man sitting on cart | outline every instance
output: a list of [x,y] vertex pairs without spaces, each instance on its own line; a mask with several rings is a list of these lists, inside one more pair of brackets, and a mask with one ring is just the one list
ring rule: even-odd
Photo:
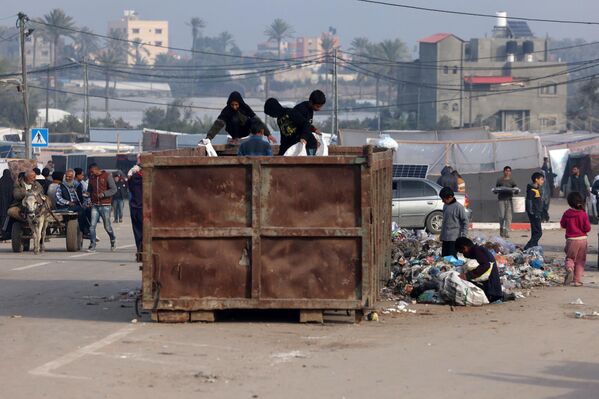
[[81,202],[77,193],[77,187],[75,181],[75,171],[72,169],[68,169],[65,174],[64,179],[56,191],[56,201],[55,201],[57,210],[66,210],[77,213],[80,230],[85,233],[86,225],[86,221],[85,208]]
[[26,172],[24,177],[15,182],[13,192],[13,203],[6,213],[11,217],[16,220],[23,222],[26,221],[21,217],[22,201],[28,193],[44,194],[44,190],[40,183],[36,179],[36,171],[30,170]]

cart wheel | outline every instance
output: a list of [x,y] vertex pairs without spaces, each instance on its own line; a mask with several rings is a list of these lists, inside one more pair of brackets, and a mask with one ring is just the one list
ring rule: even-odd
[[81,248],[81,241],[80,237],[81,233],[79,229],[78,221],[76,219],[72,219],[67,222],[66,227],[66,247],[68,252],[78,252]]
[[[12,225],[11,234],[12,244],[12,248],[13,252],[18,253],[23,252],[24,249],[23,232],[22,224],[15,220]],[[27,245],[29,248],[29,240],[27,240]]]

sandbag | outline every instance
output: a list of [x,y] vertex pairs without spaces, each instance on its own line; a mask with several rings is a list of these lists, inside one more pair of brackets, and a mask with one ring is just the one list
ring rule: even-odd
[[298,142],[298,143],[288,148],[286,152],[285,151],[284,156],[307,156],[306,145],[301,142]]
[[481,306],[489,303],[489,302],[483,290],[472,283],[461,279],[458,272],[454,271],[448,271],[440,275],[441,283],[440,292],[442,299],[451,304],[462,306]]
[[316,136],[320,143],[320,145],[317,150],[315,156],[327,156],[329,155],[329,151],[328,146],[322,135],[316,135]]
[[202,146],[206,147],[207,156],[212,157],[218,157],[217,153],[211,143],[211,139],[203,139],[199,141],[198,146]]

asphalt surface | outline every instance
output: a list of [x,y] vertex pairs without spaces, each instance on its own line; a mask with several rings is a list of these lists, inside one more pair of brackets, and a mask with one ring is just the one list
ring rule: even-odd
[[[129,292],[140,286],[139,265],[134,262],[134,247],[129,220],[115,226],[118,250],[110,253],[108,238],[101,228],[97,253],[67,253],[64,240],[52,239],[45,254],[11,253],[10,243],[0,243],[0,398],[221,398],[396,398],[400,397],[479,398],[595,398],[599,389],[599,347],[596,343],[599,320],[574,319],[575,311],[599,311],[599,282],[595,255],[590,255],[584,288],[562,287],[534,290],[530,298],[506,304],[450,310],[447,306],[413,305],[418,313],[382,316],[381,321],[354,324],[343,314],[328,315],[325,325],[300,325],[294,312],[226,314],[219,322],[177,325],[151,323],[147,314],[138,321]],[[558,253],[564,241],[560,231],[545,235],[543,243]],[[579,297],[586,305],[569,305]],[[526,242],[520,233],[513,240]],[[597,237],[596,225],[592,237]]]

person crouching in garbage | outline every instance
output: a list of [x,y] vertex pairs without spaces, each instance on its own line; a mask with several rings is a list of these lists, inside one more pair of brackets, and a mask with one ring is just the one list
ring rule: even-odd
[[468,219],[464,208],[455,198],[454,192],[450,187],[445,187],[440,191],[439,195],[445,205],[443,209],[443,220],[441,234],[440,238],[442,242],[442,256],[457,256],[455,244],[457,238],[466,236],[468,231]]
[[490,304],[499,301],[515,300],[515,294],[503,294],[499,273],[494,256],[489,250],[481,246],[474,244],[471,240],[466,237],[460,237],[455,241],[455,246],[458,252],[462,253],[466,258],[474,260],[479,264],[475,268],[463,272],[460,276],[463,280],[466,280],[482,288]]

